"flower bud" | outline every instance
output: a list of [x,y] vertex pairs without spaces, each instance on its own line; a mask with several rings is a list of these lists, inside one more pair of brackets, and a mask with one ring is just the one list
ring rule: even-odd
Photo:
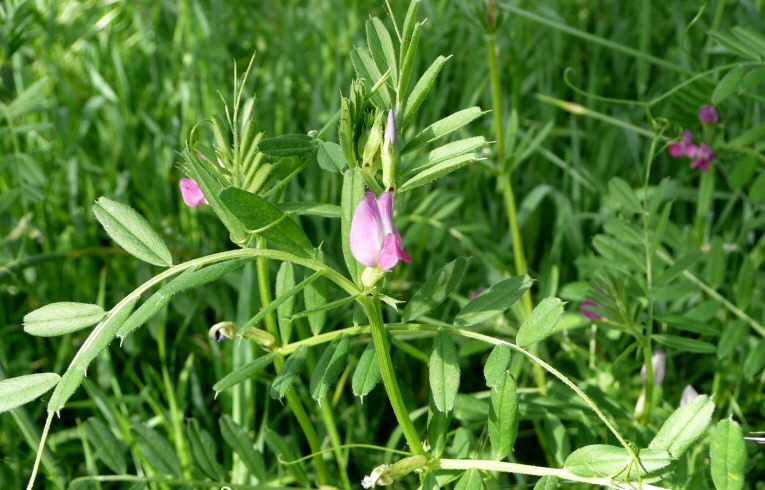
[[246,339],[254,341],[263,347],[268,348],[272,347],[275,343],[275,337],[270,333],[264,330],[256,328],[248,328],[242,336]]
[[394,108],[389,110],[387,124],[385,130],[381,156],[383,175],[383,184],[387,191],[395,188],[395,179],[398,147],[396,121]]
[[208,333],[209,337],[218,342],[221,342],[225,340],[229,340],[234,338],[236,334],[237,330],[237,326],[235,323],[228,321],[224,321],[216,324],[211,327]]
[[363,168],[372,168],[375,164],[377,155],[383,140],[382,112],[378,111],[374,119],[373,125],[369,132],[364,148],[363,155]]
[[[661,385],[665,377],[666,359],[666,355],[661,349],[657,349],[652,355],[653,380],[656,385]],[[645,381],[647,369],[644,364],[641,369],[641,376],[644,382]]]
[[689,384],[684,389],[681,395],[680,404],[681,407],[687,405],[692,401],[700,395],[693,386]]

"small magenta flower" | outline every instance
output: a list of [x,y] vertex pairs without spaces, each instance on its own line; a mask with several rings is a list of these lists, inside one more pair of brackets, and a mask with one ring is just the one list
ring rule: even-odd
[[580,310],[581,314],[586,317],[590,319],[595,321],[604,319],[601,315],[591,309],[591,307],[599,307],[600,305],[594,301],[587,299],[581,303]]
[[692,142],[693,138],[693,133],[689,130],[685,130],[683,133],[683,138],[681,141],[672,143],[668,146],[668,150],[671,156],[675,158],[686,157],[694,158],[698,150],[697,146]]
[[719,114],[715,106],[711,104],[705,104],[699,108],[698,117],[701,123],[706,124],[716,124],[719,120]]
[[690,157],[695,158],[690,164],[690,168],[694,169],[698,168],[704,172],[708,171],[710,163],[716,159],[716,153],[712,148],[707,145],[702,143],[698,148],[695,155],[689,155]]
[[469,296],[469,300],[471,301],[475,300],[478,296],[486,290],[486,288],[482,287],[475,291]]
[[393,193],[385,192],[377,199],[374,193],[368,192],[365,197],[356,207],[350,228],[350,246],[353,256],[361,263],[371,268],[379,267],[383,272],[392,268],[400,261],[411,262],[411,257],[404,251],[400,234],[394,225],[392,217]]
[[689,384],[684,389],[681,395],[679,406],[685,406],[699,396],[699,394],[693,386]]
[[195,180],[188,178],[182,178],[179,183],[183,199],[186,204],[191,207],[195,207],[203,204],[207,204],[208,202],[201,190],[198,184]]

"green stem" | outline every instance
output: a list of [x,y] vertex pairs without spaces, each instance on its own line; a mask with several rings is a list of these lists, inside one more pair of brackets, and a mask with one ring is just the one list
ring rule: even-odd
[[369,320],[378,363],[385,388],[396,417],[412,452],[419,455],[424,455],[425,451],[417,431],[414,426],[401,394],[390,355],[390,347],[382,317],[379,300],[366,297],[358,299],[367,314]]
[[[327,485],[329,481],[328,469],[321,453],[321,444],[317,433],[300,399],[294,391],[290,390],[286,396],[289,407],[295,416],[313,453],[317,453],[314,458],[317,471],[317,477],[320,485]],[[259,290],[262,308],[267,308],[272,301],[270,281],[268,271],[268,264],[265,257],[257,257],[257,273]],[[274,336],[277,345],[281,344],[279,331],[275,316],[271,312],[265,316],[266,329]],[[282,357],[277,356],[274,360],[274,365],[277,375],[285,363]],[[262,239],[260,244],[264,245]]]
[[437,462],[440,469],[449,470],[469,470],[473,469],[491,472],[500,472],[538,476],[552,476],[566,480],[620,489],[628,489],[641,488],[645,490],[665,490],[661,487],[637,482],[618,482],[608,478],[589,478],[576,475],[564,469],[552,468],[491,460],[453,459],[442,459]]

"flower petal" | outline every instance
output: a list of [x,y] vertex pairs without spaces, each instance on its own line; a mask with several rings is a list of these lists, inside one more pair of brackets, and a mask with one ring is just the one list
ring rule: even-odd
[[378,263],[384,240],[383,224],[375,197],[374,193],[369,192],[363,200],[356,207],[352,220],[350,232],[350,247],[354,258],[361,263],[369,267],[375,267]]
[[381,194],[376,203],[381,217],[384,235],[386,235],[394,231],[392,212],[393,204],[393,192],[385,192]]
[[182,178],[179,183],[183,199],[186,205],[193,207],[208,203],[198,184],[195,180],[188,178]]
[[672,157],[677,158],[684,156],[685,151],[683,143],[671,143],[668,147],[668,152]]
[[408,263],[412,261],[411,257],[405,252],[401,243],[400,235],[396,232],[390,233],[385,236],[385,242],[383,246],[379,261],[380,268],[384,271],[393,268],[400,259]]

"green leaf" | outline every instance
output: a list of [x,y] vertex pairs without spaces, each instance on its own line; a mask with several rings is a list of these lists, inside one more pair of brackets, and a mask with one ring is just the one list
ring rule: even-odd
[[746,344],[746,340],[749,334],[750,328],[746,321],[740,320],[729,325],[725,328],[721,337],[718,343],[717,354],[719,359],[724,359],[729,356],[739,347]]
[[222,201],[236,218],[240,220],[243,225],[249,232],[263,237],[272,248],[280,249],[299,256],[309,258],[313,257],[314,251],[312,244],[299,225],[271,203],[255,194],[236,188],[230,187],[222,191],[220,195]]
[[746,379],[752,380],[760,374],[765,366],[765,341],[760,341],[750,352],[745,359],[743,367],[743,373]]
[[380,19],[374,17],[366,22],[366,29],[368,46],[373,58],[381,73],[385,73],[389,68],[391,71],[391,80],[395,86],[398,82],[398,68],[392,40],[388,31]]
[[548,475],[541,478],[537,481],[533,489],[534,490],[558,490],[558,481],[556,477]]
[[286,361],[281,370],[272,383],[270,391],[271,397],[275,399],[282,399],[287,393],[302,371],[307,357],[307,346],[302,346],[296,350]]
[[402,149],[401,154],[406,153],[445,136],[468,124],[484,114],[480,107],[471,107],[457,112],[438,121],[425,128],[412,139],[408,141]]
[[488,387],[492,388],[496,386],[504,380],[505,372],[508,368],[510,364],[512,352],[509,346],[502,344],[497,344],[492,350],[484,366],[484,376]]
[[677,409],[666,421],[648,446],[654,449],[665,449],[676,459],[680,458],[685,451],[697,440],[703,435],[709,425],[715,407],[711,399],[705,395],[700,395],[688,404]]
[[756,205],[765,203],[765,172],[761,172],[752,184],[750,188],[748,196],[751,203]]
[[666,334],[655,334],[651,336],[657,343],[671,348],[675,350],[703,354],[709,354],[714,353],[718,350],[714,344],[691,338]]
[[248,236],[242,224],[221,201],[219,195],[222,189],[220,181],[212,174],[208,168],[208,162],[202,161],[193,149],[187,147],[183,152],[186,171],[198,184],[213,211],[229,232],[231,240],[237,244],[244,244]]
[[610,198],[621,206],[626,211],[634,213],[642,213],[642,206],[637,196],[629,185],[625,180],[618,177],[614,177],[609,182],[608,188]]
[[48,412],[59,412],[81,384],[89,365],[114,339],[118,330],[133,311],[137,298],[134,298],[119,308],[111,310],[106,318],[94,328],[82,345],[58,383],[48,403]]
[[[295,301],[296,299],[294,295],[289,295],[281,301],[277,308],[277,314],[280,336],[282,343],[289,343],[291,338],[292,328],[292,322],[289,318],[294,313]],[[283,297],[287,291],[289,291],[295,286],[294,273],[292,264],[288,262],[283,262],[280,266],[276,279],[275,292],[276,300]]]
[[345,158],[343,154],[343,150],[339,144],[332,142],[322,142],[319,147],[317,157],[317,161],[322,169],[332,172],[342,172],[347,166],[345,162]]
[[249,471],[261,481],[265,480],[266,476],[265,464],[261,453],[254,448],[255,443],[244,428],[238,425],[227,413],[220,418],[219,423],[221,434],[226,443],[236,452]]
[[516,382],[509,371],[505,371],[499,383],[491,388],[488,430],[494,460],[502,460],[511,453],[518,433],[519,412]]
[[129,206],[113,201],[105,197],[100,197],[93,206],[93,211],[96,217],[108,234],[118,245],[137,258],[153,265],[168,267],[173,265],[171,255],[161,237],[154,231],[146,220]]
[[316,152],[318,147],[315,139],[307,135],[301,134],[288,134],[269,138],[265,138],[258,143],[258,150],[267,156],[274,157],[302,156]]
[[474,153],[467,153],[444,161],[429,167],[413,176],[403,183],[398,190],[400,192],[406,192],[413,189],[430,183],[448,174],[457,170],[474,161],[479,159],[478,155]]
[[349,169],[345,171],[342,190],[341,205],[342,209],[341,226],[342,244],[343,256],[350,275],[356,284],[360,284],[360,276],[364,266],[358,262],[353,256],[350,247],[350,229],[354,212],[356,207],[364,197],[364,179],[362,173],[357,169]]
[[140,447],[146,460],[159,474],[179,477],[181,474],[181,464],[172,446],[165,438],[155,431],[141,424],[133,424],[130,430]]
[[582,447],[571,453],[565,462],[564,468],[579,477],[596,478],[603,477],[624,480],[634,480],[641,476],[660,474],[668,469],[674,460],[666,450],[653,448],[649,449],[640,449],[638,453],[639,463],[633,461],[632,456],[626,448],[601,444],[596,444]]
[[222,416],[218,422],[223,439],[239,456],[247,469],[261,481],[266,480],[266,474],[265,463],[263,460],[263,455],[255,449],[255,444],[249,434],[227,414]]
[[449,294],[456,292],[467,267],[468,259],[460,257],[442,267],[428,278],[414,294],[406,306],[403,313],[403,318],[405,322],[411,322],[425,315],[433,309],[441,304],[447,298]]
[[84,426],[88,439],[96,449],[95,453],[96,457],[109,467],[115,474],[124,474],[127,468],[127,464],[125,456],[126,448],[124,444],[119,440],[115,436],[106,424],[102,420],[92,417],[85,421]]
[[[323,329],[326,323],[327,315],[327,311],[322,308],[328,304],[328,283],[325,278],[320,277],[307,285],[303,291],[305,306],[307,310],[312,312],[307,315],[311,331],[313,335],[318,335]],[[319,251],[317,259],[323,262],[323,253]]]
[[[405,38],[401,45],[400,53],[401,63],[401,72],[398,84],[398,89],[402,102],[408,91],[414,67],[423,25],[419,22],[413,22],[404,28],[412,28],[409,33],[404,34]],[[412,7],[419,4],[419,0],[410,4],[410,12]]]
[[48,337],[61,335],[82,329],[98,323],[105,315],[104,311],[99,305],[70,302],[60,302],[47,305],[28,313],[24,318],[24,331],[31,335]]
[[25,404],[43,395],[56,386],[60,379],[59,375],[55,373],[37,373],[7,379],[0,381],[0,414]]
[[420,78],[407,98],[406,103],[402,127],[407,126],[412,118],[419,108],[434,84],[437,77],[444,65],[450,57],[439,56],[430,66]]
[[724,419],[718,423],[712,435],[710,446],[711,472],[713,482],[717,490],[740,490],[744,488],[747,456],[742,430],[738,423],[729,419]]
[[192,458],[196,466],[206,475],[214,481],[224,481],[224,476],[223,469],[217,460],[217,446],[212,436],[205,430],[201,427],[196,419],[193,418],[189,420],[187,430],[187,439],[189,443]]
[[715,88],[712,94],[712,101],[715,105],[719,105],[724,100],[735,92],[742,80],[745,73],[745,67],[738,65],[730,70],[720,81]]
[[447,441],[449,433],[449,427],[452,417],[452,412],[443,413],[437,409],[431,392],[429,400],[427,427],[428,438],[431,448],[431,453],[433,457],[440,457],[446,448]]
[[231,372],[216,383],[213,387],[216,394],[226,390],[256,375],[269,366],[275,357],[275,353],[268,353]]
[[[368,81],[369,86],[374,86],[382,77],[382,73],[377,66],[368,50],[364,48],[356,48],[350,52],[352,64],[358,76]],[[388,108],[392,107],[391,95],[387,86],[384,84],[370,97],[379,108]]]
[[241,259],[227,261],[211,265],[198,270],[188,269],[171,281],[163,286],[151,296],[131,315],[125,320],[116,332],[117,337],[124,338],[142,326],[171,301],[174,296],[186,290],[216,281],[244,265],[247,261]]
[[737,26],[732,28],[733,35],[740,40],[742,44],[755,51],[760,58],[765,58],[765,36],[749,28],[741,26]]
[[475,469],[471,469],[466,471],[465,471],[455,486],[453,490],[482,490],[482,483],[483,479],[479,471]]
[[431,167],[439,163],[470,153],[475,155],[475,152],[486,146],[487,142],[483,136],[479,136],[458,140],[441,146],[429,152],[425,159],[420,161],[407,169],[405,174],[410,175]]
[[455,318],[455,324],[464,327],[474,325],[488,320],[500,314],[512,306],[531,286],[533,282],[529,276],[525,275],[510,278],[503,280],[484,291],[473,300],[466,304]]
[[749,255],[745,256],[737,277],[735,288],[737,306],[741,309],[745,310],[750,304],[754,290],[755,280],[755,267]]
[[561,420],[550,411],[545,414],[543,431],[545,442],[544,444],[547,449],[547,452],[553,455],[556,462],[563,465],[567,457],[570,453],[571,445],[567,431]]
[[440,330],[434,340],[433,348],[429,362],[429,377],[431,392],[437,409],[442,412],[448,412],[453,409],[460,382],[460,373],[459,360],[456,348],[448,333]]
[[732,188],[737,190],[742,188],[751,181],[758,166],[758,159],[757,155],[749,155],[736,162],[730,175],[730,183]]
[[517,334],[516,339],[517,344],[521,346],[528,346],[544,339],[551,334],[563,314],[564,308],[564,304],[559,298],[549,297],[542,300],[533,310],[529,316],[522,324]]
[[370,342],[359,359],[352,378],[352,390],[354,395],[360,397],[361,401],[377,385],[381,378],[381,374],[379,369],[379,365],[377,361],[375,348],[374,344]]
[[312,397],[319,402],[324,398],[331,384],[335,383],[346,364],[346,360],[348,352],[349,340],[347,335],[344,334],[339,337],[334,338],[324,351],[315,368],[311,380],[310,389]]
[[314,216],[337,219],[341,218],[341,209],[340,205],[311,202],[292,202],[288,203],[280,203],[280,209],[287,214]]
[[760,58],[757,52],[751,49],[747,44],[742,42],[729,34],[715,31],[708,31],[709,35],[723,46],[733,52],[743,57],[759,61]]

